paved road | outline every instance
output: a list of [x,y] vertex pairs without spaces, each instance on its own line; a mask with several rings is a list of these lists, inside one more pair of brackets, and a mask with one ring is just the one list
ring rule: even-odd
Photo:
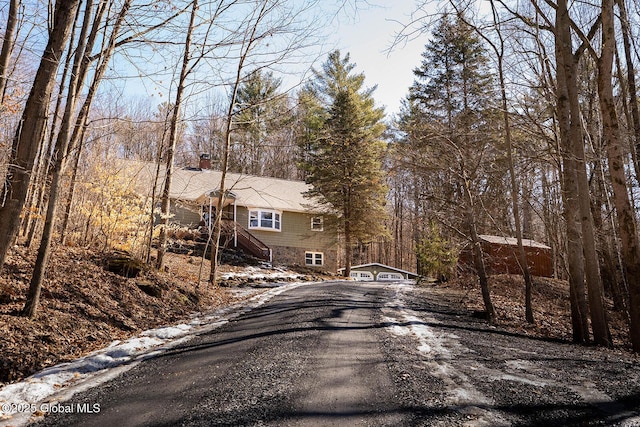
[[51,415],[38,425],[91,426],[211,426],[219,425],[286,426],[423,425],[427,426],[560,425],[640,425],[640,371],[637,358],[566,344],[534,340],[501,331],[456,310],[455,306],[428,290],[399,284],[329,282],[295,288],[218,329],[205,334],[162,355],[146,361],[108,383],[75,396],[69,405],[100,405],[100,413]]

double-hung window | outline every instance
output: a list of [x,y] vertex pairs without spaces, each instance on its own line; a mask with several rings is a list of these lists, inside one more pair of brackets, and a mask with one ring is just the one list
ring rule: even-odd
[[249,229],[257,229],[279,231],[281,230],[281,214],[279,211],[260,209],[254,209],[249,211]]
[[323,217],[321,216],[315,216],[311,218],[311,230],[314,231],[323,231]]
[[319,252],[305,252],[305,265],[310,266],[322,266],[323,264],[323,253]]

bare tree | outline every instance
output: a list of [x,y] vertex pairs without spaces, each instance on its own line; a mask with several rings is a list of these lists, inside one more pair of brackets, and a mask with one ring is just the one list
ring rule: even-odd
[[635,156],[635,160],[634,165],[636,174],[636,178],[640,183],[640,160],[638,157],[640,154],[640,109],[637,91],[635,66],[632,56],[632,51],[634,47],[632,45],[633,35],[631,32],[631,25],[627,11],[625,0],[616,0],[620,14],[621,33],[624,50],[624,55],[627,74],[627,82],[629,94],[629,102],[631,110],[631,122],[635,144],[632,144],[632,152]]
[[616,107],[612,81],[613,60],[615,48],[614,8],[614,0],[603,0],[601,12],[602,28],[602,48],[598,63],[598,90],[603,127],[604,138],[607,142],[606,150],[609,163],[609,171],[611,178],[619,230],[626,277],[629,289],[630,305],[629,309],[630,319],[630,336],[634,352],[640,352],[640,245],[634,212],[629,199],[625,169],[624,151]]
[[[498,41],[493,40],[476,26],[466,21],[476,32],[494,51],[497,61],[498,82],[500,90],[501,106],[504,125],[504,141],[506,147],[511,189],[511,198],[516,237],[517,241],[519,263],[525,283],[525,317],[528,323],[534,323],[534,318],[532,304],[533,283],[523,243],[522,223],[520,213],[519,186],[517,182],[514,161],[512,135],[505,77],[505,41],[495,1],[490,0],[493,20],[492,26]],[[456,3],[452,2],[453,7],[457,9]],[[463,17],[462,11],[457,12]]]
[[5,93],[9,72],[9,64],[12,52],[14,47],[16,27],[18,22],[18,9],[20,4],[20,0],[10,0],[4,37],[2,43],[2,47],[0,51],[0,108],[4,103]]
[[[42,283],[49,259],[53,230],[55,224],[62,173],[67,159],[75,107],[77,103],[79,92],[78,87],[84,80],[88,72],[89,56],[87,52],[92,51],[93,43],[98,36],[97,32],[101,27],[102,17],[107,5],[107,0],[103,0],[98,6],[93,26],[94,31],[87,38],[83,37],[89,32],[89,25],[91,21],[92,0],[88,0],[78,46],[76,50],[76,58],[69,86],[65,112],[51,160],[52,166],[52,176],[49,194],[49,199],[42,236],[26,302],[22,314],[29,317],[34,317],[37,310]],[[120,27],[126,16],[132,0],[125,0],[116,18],[109,42],[109,47],[102,58],[102,68],[97,70],[94,81],[99,81],[115,49],[115,43]]]
[[75,14],[81,0],[56,1],[54,12],[53,24],[30,94],[26,102],[22,117],[21,124],[15,135],[8,171],[3,181],[3,186],[0,190],[0,268],[3,266],[9,247],[13,241],[19,228],[21,211],[25,203],[35,158],[41,145],[47,122],[47,114],[51,93],[56,80],[56,72],[72,28]]
[[170,194],[175,152],[177,142],[177,138],[182,102],[187,78],[190,72],[193,68],[190,66],[191,54],[191,43],[198,7],[198,0],[193,0],[189,23],[187,27],[184,48],[184,53],[179,77],[177,85],[175,102],[172,108],[169,129],[169,133],[168,148],[166,158],[165,178],[161,198],[161,222],[156,263],[156,268],[159,269],[163,268],[164,256],[166,251],[167,233],[170,217]]
[[227,195],[226,181],[231,143],[231,138],[234,121],[234,112],[236,105],[238,90],[242,82],[244,68],[248,57],[260,40],[268,35],[264,33],[259,33],[259,29],[263,19],[268,16],[269,8],[269,1],[262,1],[261,5],[253,11],[253,13],[247,21],[243,36],[241,40],[237,65],[234,79],[231,86],[228,108],[226,118],[224,141],[221,163],[221,174],[215,218],[213,224],[213,238],[211,250],[211,265],[209,281],[214,287],[217,283],[217,277],[219,262],[219,256],[220,250],[219,245],[222,228],[222,220],[223,208]]

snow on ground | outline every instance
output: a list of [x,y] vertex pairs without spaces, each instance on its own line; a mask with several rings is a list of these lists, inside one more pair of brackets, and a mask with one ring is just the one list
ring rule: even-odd
[[442,381],[447,389],[448,400],[447,404],[462,413],[472,415],[474,419],[473,426],[493,426],[510,425],[498,415],[483,408],[491,405],[491,400],[476,389],[467,376],[452,363],[455,358],[466,351],[458,342],[456,335],[439,330],[431,326],[439,323],[435,318],[424,313],[419,314],[407,307],[404,298],[404,291],[412,285],[399,282],[392,285],[393,297],[386,305],[382,312],[386,315],[385,321],[391,323],[390,332],[401,336],[413,334],[419,343],[416,348],[424,357],[424,362],[426,369]]
[[[139,335],[125,341],[114,341],[107,347],[72,362],[62,363],[46,369],[31,376],[20,382],[7,385],[0,389],[0,427],[15,427],[27,424],[32,416],[41,416],[48,412],[60,411],[66,409],[62,403],[70,398],[76,393],[96,386],[109,380],[132,368],[142,361],[155,356],[192,338],[197,335],[217,328],[234,318],[260,306],[281,293],[306,284],[301,282],[284,284],[275,284],[269,289],[246,288],[239,291],[236,296],[249,297],[248,300],[204,314],[196,315],[187,323],[144,331]],[[256,271],[243,272],[243,277],[256,277]],[[276,277],[289,277],[284,273],[276,272]]]
[[[436,318],[424,312],[419,314],[408,308],[404,298],[411,299],[410,295],[405,295],[412,286],[405,283],[392,284],[393,297],[386,305],[383,311],[391,333],[399,336],[414,335],[418,342],[416,350],[423,355],[425,367],[445,384],[449,398],[447,404],[462,413],[474,416],[473,426],[491,426],[510,425],[507,421],[485,408],[493,406],[492,400],[478,391],[462,369],[468,369],[490,382],[504,380],[522,383],[542,388],[549,387],[567,388],[579,396],[585,402],[600,408],[605,412],[617,411],[618,425],[627,427],[640,426],[640,418],[630,411],[625,411],[624,407],[618,404],[585,376],[577,375],[569,382],[553,378],[564,378],[560,373],[554,374],[549,366],[541,366],[528,360],[518,359],[506,360],[504,369],[492,369],[476,360],[465,358],[463,364],[456,364],[458,357],[470,351],[460,344],[457,336],[434,327],[440,323]],[[534,356],[538,354],[516,349],[516,354],[529,353]]]
[[280,268],[274,267],[266,270],[260,267],[248,266],[250,267],[244,267],[241,271],[233,272],[221,273],[221,279],[226,280],[237,277],[242,278],[251,278],[255,280],[268,279],[266,278],[277,279],[294,279],[300,276],[299,274]]

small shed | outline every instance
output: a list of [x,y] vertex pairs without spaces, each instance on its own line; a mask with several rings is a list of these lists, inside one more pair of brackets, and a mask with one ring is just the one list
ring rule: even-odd
[[[416,273],[414,273],[379,263],[369,263],[360,265],[352,266],[350,276],[354,279],[360,281],[390,281],[415,279],[419,277]],[[344,268],[338,270],[339,273],[344,273]]]
[[[503,274],[522,274],[518,258],[517,238],[488,235],[479,235],[484,256],[485,267],[488,275]],[[523,245],[527,259],[527,263],[532,276],[553,277],[553,270],[551,252],[551,248],[545,244],[528,239],[523,239]],[[473,267],[473,259],[470,245],[461,250],[459,260],[460,264]]]

